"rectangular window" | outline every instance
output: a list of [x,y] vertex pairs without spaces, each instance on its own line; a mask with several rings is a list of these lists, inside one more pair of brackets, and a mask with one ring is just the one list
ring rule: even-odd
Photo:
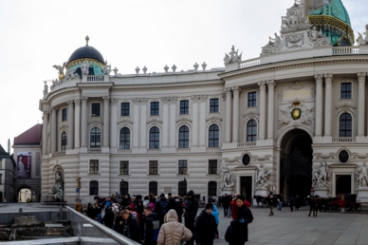
[[179,160],[178,167],[178,174],[182,174],[186,175],[187,173],[188,168],[187,164],[187,160]]
[[149,175],[157,175],[158,173],[158,161],[149,161]]
[[155,116],[159,115],[159,102],[151,102],[151,106],[150,113],[151,116]]
[[65,109],[62,109],[62,121],[66,121],[67,119],[67,108],[63,108]]
[[208,170],[209,168],[209,174],[217,174],[217,160],[209,160],[209,165]]
[[121,103],[121,116],[130,116],[130,103],[128,102],[125,102]]
[[91,115],[94,117],[99,117],[100,115],[100,103],[92,103],[92,108]]
[[215,113],[219,112],[219,99],[217,98],[212,98],[214,99],[210,99],[210,113]]
[[248,107],[256,107],[257,105],[257,93],[255,92],[249,92],[248,95]]
[[129,161],[120,161],[120,175],[128,175],[129,173]]
[[98,174],[99,172],[99,160],[90,160],[90,169],[89,173],[92,174]]
[[181,100],[180,103],[180,114],[189,114],[189,101],[187,100]]
[[98,195],[99,184],[98,181],[90,181],[90,195]]
[[341,83],[341,99],[351,99],[351,83]]

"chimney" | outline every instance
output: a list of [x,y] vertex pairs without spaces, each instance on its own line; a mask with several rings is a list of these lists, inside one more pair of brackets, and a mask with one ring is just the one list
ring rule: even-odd
[[8,139],[8,144],[7,151],[10,156],[10,139]]

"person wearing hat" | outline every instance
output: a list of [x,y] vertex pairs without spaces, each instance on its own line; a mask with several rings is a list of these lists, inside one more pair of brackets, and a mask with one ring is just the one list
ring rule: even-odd
[[252,213],[248,207],[244,203],[245,198],[241,195],[240,195],[236,198],[237,212],[236,219],[232,221],[226,232],[225,236],[225,240],[230,244],[233,245],[244,245],[248,240],[248,223],[250,223],[253,221],[253,217]]
[[212,214],[213,209],[213,205],[211,203],[207,203],[209,204],[206,204],[205,208],[196,219],[195,224],[194,235],[195,233],[195,239],[197,243],[197,245],[213,245],[214,239],[215,239],[216,231],[217,230],[215,217]]

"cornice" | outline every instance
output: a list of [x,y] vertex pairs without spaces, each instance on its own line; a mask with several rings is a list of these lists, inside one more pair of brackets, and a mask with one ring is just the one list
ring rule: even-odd
[[[235,79],[237,78],[255,74],[263,73],[271,71],[275,71],[284,69],[297,68],[311,66],[329,65],[344,64],[355,64],[359,63],[366,64],[368,63],[368,58],[363,58],[359,59],[356,57],[352,58],[352,57],[342,60],[336,59],[338,57],[331,56],[331,60],[309,61],[299,60],[295,60],[283,61],[279,63],[268,64],[250,67],[240,69],[230,72],[234,74],[227,75],[227,73],[218,74],[222,80],[227,81],[231,79]],[[235,74],[234,73],[238,71],[242,72]],[[337,72],[333,74],[338,74]]]
[[144,90],[148,90],[167,89],[171,89],[176,88],[174,89],[181,88],[196,88],[201,87],[216,86],[223,87],[223,83],[224,82],[220,81],[218,82],[206,83],[200,82],[193,84],[185,84],[181,83],[175,84],[160,85],[156,84],[144,84],[144,86],[132,85],[116,85],[111,89],[114,91],[123,91]]

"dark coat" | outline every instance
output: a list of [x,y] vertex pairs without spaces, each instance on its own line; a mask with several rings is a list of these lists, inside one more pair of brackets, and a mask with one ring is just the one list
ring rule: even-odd
[[105,226],[110,227],[108,228],[113,228],[114,214],[111,208],[106,208],[106,211],[104,216],[101,221],[101,222],[105,224]]
[[[187,194],[188,198],[186,200],[185,209],[184,218],[192,220],[194,220],[197,214],[198,210],[198,203],[196,199],[195,198],[194,193],[193,191],[189,191]],[[190,196],[191,198],[188,197]]]
[[229,243],[229,245],[244,245],[245,241],[246,242],[242,236],[238,234],[241,228],[238,221],[234,220],[233,222],[232,220],[226,231],[225,236],[225,241]]
[[160,226],[159,223],[158,217],[156,213],[152,213],[146,217],[145,220],[145,234],[144,245],[148,245],[155,244],[157,243],[157,239]]
[[194,231],[196,241],[202,245],[212,245],[215,238],[216,232],[217,230],[215,217],[211,214],[207,214],[205,210],[204,209],[196,219],[195,226],[195,233]]
[[[116,218],[115,223],[114,230],[127,237],[137,242],[140,242],[140,229],[138,220],[130,214],[127,220],[125,220],[120,216]],[[122,224],[119,223],[122,222]]]
[[243,244],[248,241],[248,224],[252,222],[253,221],[253,217],[252,213],[249,208],[245,205],[243,204],[242,206],[238,208],[237,217],[236,215],[236,220],[232,221],[234,224],[233,228],[235,228],[235,233],[240,242],[236,244]]

